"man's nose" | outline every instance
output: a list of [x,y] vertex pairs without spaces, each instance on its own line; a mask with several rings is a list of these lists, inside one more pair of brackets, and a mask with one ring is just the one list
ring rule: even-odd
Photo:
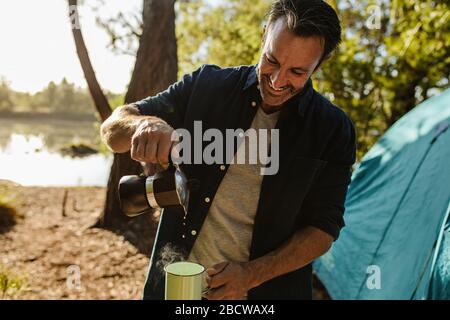
[[284,87],[287,86],[287,82],[286,78],[281,70],[278,70],[271,74],[270,78],[272,86],[276,89],[279,89]]

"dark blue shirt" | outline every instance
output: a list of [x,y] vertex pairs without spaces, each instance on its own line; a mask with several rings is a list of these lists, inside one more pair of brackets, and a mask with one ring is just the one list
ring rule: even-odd
[[[314,90],[310,79],[302,91],[283,105],[275,128],[279,129],[279,169],[277,174],[264,176],[254,223],[250,254],[250,260],[263,256],[276,249],[288,240],[297,231],[307,226],[317,227],[337,239],[343,225],[344,203],[351,172],[351,167],[355,160],[355,134],[353,124],[343,111]],[[153,115],[161,118],[173,127],[188,129],[193,136],[194,121],[202,121],[203,130],[215,128],[225,133],[225,129],[249,129],[261,100],[255,66],[243,66],[223,69],[212,65],[205,65],[157,95],[135,103],[143,115]],[[144,299],[164,299],[164,273],[160,266],[161,253],[168,244],[187,257],[199,233],[213,199],[226,170],[220,170],[221,164],[194,164],[181,166],[188,177],[200,180],[200,188],[192,193],[186,221],[180,208],[165,209],[161,217],[150,263],[149,272],[144,292]],[[303,268],[275,278],[249,291],[248,299],[312,299],[312,267],[310,263]]]

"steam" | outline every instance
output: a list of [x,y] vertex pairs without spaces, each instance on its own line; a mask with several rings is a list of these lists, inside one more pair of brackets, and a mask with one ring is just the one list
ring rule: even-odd
[[164,273],[164,268],[168,265],[175,262],[178,262],[186,260],[185,255],[185,254],[182,249],[179,248],[171,243],[168,243],[160,250],[159,257],[158,261],[156,262],[156,266],[161,273]]
[[186,261],[186,255],[184,251],[180,248],[171,243],[167,243],[166,245],[161,248],[158,255],[158,259],[155,265],[156,269],[152,276],[153,288],[155,290],[160,280],[164,278],[165,272],[165,267],[170,264],[175,262]]

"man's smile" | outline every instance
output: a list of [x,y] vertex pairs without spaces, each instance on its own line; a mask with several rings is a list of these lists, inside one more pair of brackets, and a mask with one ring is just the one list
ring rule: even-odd
[[265,82],[264,86],[266,90],[270,95],[278,97],[285,95],[288,92],[289,86],[286,86],[282,88],[278,89],[272,86],[270,79],[269,81],[269,76],[265,76],[264,79],[265,79],[264,83]]

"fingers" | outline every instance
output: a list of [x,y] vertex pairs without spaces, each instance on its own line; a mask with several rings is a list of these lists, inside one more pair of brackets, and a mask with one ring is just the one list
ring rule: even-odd
[[146,158],[147,146],[149,144],[147,138],[143,138],[142,140],[138,142],[136,149],[136,154],[137,154],[139,158],[144,159]]
[[157,163],[157,159],[158,139],[159,137],[154,134],[150,133],[146,135],[148,141],[146,145],[146,150],[144,158],[144,162]]
[[169,162],[170,152],[172,145],[171,137],[170,136],[166,134],[167,135],[163,135],[159,141],[157,148],[157,153],[156,158],[157,162],[163,166],[163,167],[167,166]]
[[223,287],[219,288],[209,291],[205,296],[208,300],[226,300],[230,298],[230,297],[227,290],[225,286],[221,286]]
[[244,292],[243,294],[239,294],[239,293],[234,286],[228,283],[216,288],[208,290],[203,296],[207,299],[210,300],[233,300],[240,299],[244,296]]
[[145,148],[147,142],[145,138],[145,140],[141,137],[133,136],[131,143],[131,158],[137,161],[143,161]]
[[222,262],[207,269],[206,271],[210,279],[206,278],[207,284],[209,281],[208,290],[205,292],[204,297],[209,300],[221,300],[242,299],[248,290],[245,279],[247,275],[245,273],[243,268],[238,263]]
[[212,267],[207,269],[206,271],[209,277],[207,279],[207,283],[210,288],[217,288],[223,285],[227,282],[231,275],[226,271],[226,267],[227,267],[229,263],[227,262],[222,262]]
[[155,122],[145,121],[137,129],[131,140],[131,156],[133,160],[149,163],[158,163],[164,166],[168,164],[169,155],[172,145],[171,136],[173,129],[165,123],[161,121],[159,122]]

